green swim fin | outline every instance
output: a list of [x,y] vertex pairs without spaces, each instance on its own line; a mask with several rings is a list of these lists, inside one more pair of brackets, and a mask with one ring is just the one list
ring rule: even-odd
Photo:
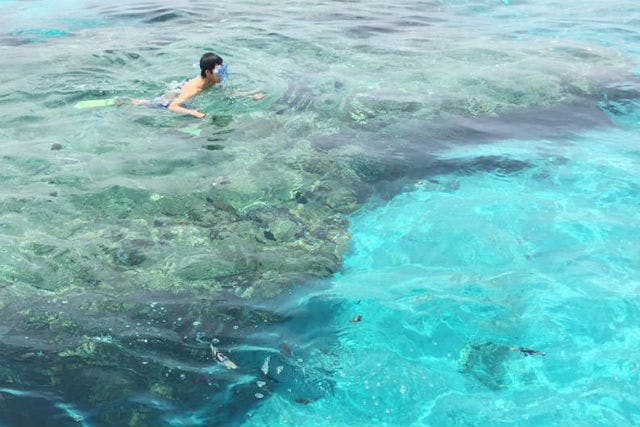
[[109,98],[107,99],[85,100],[77,102],[74,106],[74,108],[82,109],[89,108],[94,108],[112,106],[116,104],[116,98]]

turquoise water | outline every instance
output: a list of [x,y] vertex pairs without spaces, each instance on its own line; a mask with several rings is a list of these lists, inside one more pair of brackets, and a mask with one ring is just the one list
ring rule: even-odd
[[[635,350],[638,340],[638,246],[640,231],[637,204],[639,163],[633,137],[638,128],[586,133],[561,143],[550,141],[503,141],[473,150],[473,155],[507,155],[530,163],[530,168],[514,174],[482,173],[429,177],[386,203],[373,205],[353,217],[353,247],[345,261],[345,271],[333,280],[329,296],[342,302],[333,324],[339,336],[335,351],[335,397],[303,407],[291,403],[287,394],[274,397],[254,414],[255,420],[246,425],[268,425],[274,417],[281,425],[634,425],[638,423],[640,363]],[[543,350],[547,356],[526,356],[505,349],[516,346]],[[451,152],[451,158],[470,156],[468,148]],[[361,323],[349,323],[355,315],[362,315]]]
[[[630,426],[640,424],[640,280],[640,148],[639,58],[640,6],[631,1],[544,1],[264,2],[63,1],[0,1],[0,50],[5,58],[0,86],[0,358],[0,426],[410,425],[415,426]],[[229,65],[230,86],[213,88],[192,102],[210,116],[202,122],[161,110],[132,106],[79,110],[72,106],[81,99],[150,98],[199,71],[192,64],[208,49],[221,54]],[[214,345],[239,367],[228,370],[211,352]],[[267,95],[258,103],[246,95],[258,89]],[[197,136],[182,131],[196,126]]]

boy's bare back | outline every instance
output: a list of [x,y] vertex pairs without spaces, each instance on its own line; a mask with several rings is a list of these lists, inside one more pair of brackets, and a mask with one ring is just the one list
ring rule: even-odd
[[218,77],[218,81],[205,77],[204,79],[200,76],[194,78],[185,83],[182,87],[179,95],[169,104],[168,109],[177,112],[188,114],[198,118],[203,118],[207,115],[196,109],[190,109],[183,106],[183,104],[187,102],[205,89],[219,82],[220,78],[214,73],[210,73],[217,77]]

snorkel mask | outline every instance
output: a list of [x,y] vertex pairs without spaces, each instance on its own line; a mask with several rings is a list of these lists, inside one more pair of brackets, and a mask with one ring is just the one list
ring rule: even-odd
[[219,65],[215,70],[215,72],[221,79],[221,84],[225,84],[226,83],[228,79],[228,75],[227,64],[222,63],[224,64]]

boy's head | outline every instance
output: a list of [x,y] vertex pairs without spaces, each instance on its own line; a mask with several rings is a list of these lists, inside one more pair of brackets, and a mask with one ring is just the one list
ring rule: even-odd
[[200,60],[201,77],[204,78],[207,76],[207,70],[212,74],[214,70],[217,65],[223,65],[223,59],[219,56],[213,53],[209,52],[204,54],[203,54]]

